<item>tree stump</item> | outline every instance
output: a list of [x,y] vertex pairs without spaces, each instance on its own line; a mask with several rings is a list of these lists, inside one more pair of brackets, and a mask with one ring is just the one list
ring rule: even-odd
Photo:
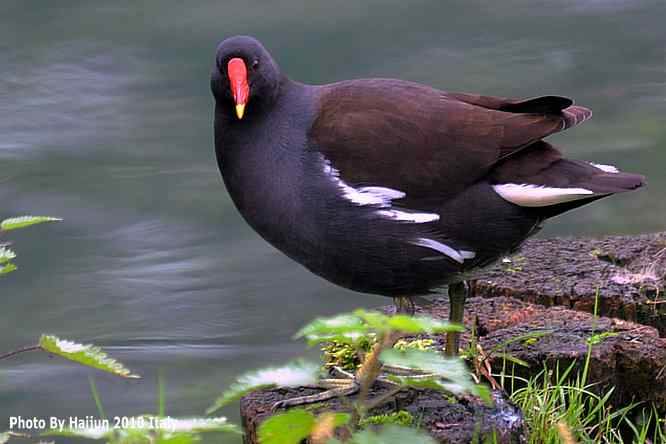
[[662,337],[666,334],[666,232],[631,236],[613,236],[600,239],[576,238],[533,239],[526,242],[517,254],[487,270],[472,284],[472,295],[487,297],[508,296],[527,302],[550,306],[558,305],[577,310],[592,313],[598,298],[598,315],[618,318],[655,327]]
[[[479,344],[486,353],[496,348],[528,363],[529,368],[516,365],[513,369],[509,363],[508,369],[515,370],[515,375],[526,378],[533,376],[543,370],[545,363],[551,371],[558,367],[563,372],[573,361],[578,371],[583,367],[588,350],[588,340],[592,341],[588,382],[598,384],[593,388],[599,392],[615,387],[611,400],[614,405],[625,405],[632,401],[654,402],[660,409],[666,411],[666,338],[660,338],[656,328],[618,319],[597,316],[561,307],[546,307],[506,297],[498,297],[491,299],[476,297],[467,301],[465,309],[465,322],[467,330],[462,339],[462,346],[469,344],[471,328],[474,324]],[[429,315],[438,318],[448,319],[448,299],[434,299],[432,306],[418,309],[419,314]],[[500,358],[492,361],[493,373],[500,373],[504,364]],[[444,335],[434,335],[435,343],[443,347],[445,340]],[[522,337],[526,340],[515,340]]]
[[[495,432],[496,444],[521,444],[526,442],[526,430],[521,411],[511,404],[501,392],[493,392],[494,406],[486,405],[480,398],[470,397],[456,399],[436,391],[411,389],[400,392],[389,402],[371,411],[370,415],[377,415],[405,409],[418,421],[419,428],[434,437],[438,442],[454,444],[468,444],[476,438],[482,443],[485,436],[491,436]],[[258,444],[257,431],[260,424],[273,414],[272,405],[278,401],[289,398],[317,393],[317,389],[300,388],[296,389],[278,389],[257,391],[242,398],[240,406],[242,423],[245,433],[244,444]],[[348,406],[337,398],[305,407],[315,414],[325,411],[347,411]],[[382,395],[388,388],[379,382],[372,387],[369,398]]]

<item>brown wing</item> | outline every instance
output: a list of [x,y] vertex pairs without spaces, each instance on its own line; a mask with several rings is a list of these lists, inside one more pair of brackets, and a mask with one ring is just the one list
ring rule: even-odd
[[319,112],[309,133],[309,141],[339,172],[341,178],[351,184],[383,186],[403,191],[412,197],[433,198],[453,194],[486,175],[497,162],[542,138],[584,120],[585,108],[576,107],[561,111],[572,103],[568,98],[547,97],[521,101],[515,101],[499,98],[446,93],[419,84],[397,80],[372,79],[343,82],[326,86],[321,95]]
[[447,97],[451,98],[474,105],[493,110],[521,113],[546,113],[555,114],[573,105],[573,101],[569,98],[557,96],[544,96],[523,100],[512,99],[501,97],[487,96],[464,93],[446,93]]

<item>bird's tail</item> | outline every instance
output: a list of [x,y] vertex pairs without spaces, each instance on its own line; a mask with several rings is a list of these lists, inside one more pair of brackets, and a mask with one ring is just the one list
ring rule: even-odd
[[592,112],[590,109],[580,106],[570,106],[562,111],[562,113],[565,117],[564,122],[565,125],[563,129],[566,129],[577,125],[591,118],[592,116]]
[[[645,176],[623,172],[613,166],[563,158],[559,151],[546,142],[540,140],[513,157],[507,159],[494,170],[492,178],[494,189],[501,197],[519,206],[532,208],[541,218],[548,218],[607,196],[636,189],[645,185]],[[573,110],[570,118],[573,125],[576,118],[585,118],[586,112]]]

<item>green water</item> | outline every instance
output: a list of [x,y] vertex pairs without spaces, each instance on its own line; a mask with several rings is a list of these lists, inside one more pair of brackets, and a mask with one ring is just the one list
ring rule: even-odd
[[[42,332],[99,344],[145,378],[127,382],[38,354],[28,354],[0,363],[0,432],[8,426],[8,416],[40,417],[97,414],[86,377],[93,374],[109,416],[156,412],[157,373],[165,375],[168,415],[199,415],[237,372],[282,361],[303,353],[303,345],[289,340],[294,331],[313,316],[386,303],[384,299],[341,290],[313,276],[262,241],[241,220],[229,200],[216,167],[212,141],[212,102],[207,81],[216,43],[227,36],[240,33],[259,36],[291,78],[319,84],[354,77],[398,77],[427,83],[443,89],[522,97],[546,94],[564,94],[595,110],[593,121],[550,140],[573,156],[647,174],[650,186],[645,190],[602,201],[551,222],[542,235],[595,235],[663,230],[666,219],[666,27],[666,3],[633,0],[465,1],[225,1],[71,1],[1,0],[0,15],[0,218],[23,214],[46,214],[66,218],[63,223],[32,228],[8,237],[15,242],[20,270],[0,280],[0,352],[33,343]],[[236,406],[222,413],[237,418]]]

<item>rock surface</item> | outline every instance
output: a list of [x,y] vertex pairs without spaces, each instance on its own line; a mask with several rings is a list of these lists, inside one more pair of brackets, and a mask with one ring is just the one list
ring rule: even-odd
[[[484,437],[495,432],[496,442],[500,444],[526,443],[526,430],[521,412],[506,400],[505,396],[498,392],[493,392],[494,406],[490,407],[477,398],[465,398],[454,401],[444,394],[428,390],[407,390],[398,394],[390,402],[371,411],[372,415],[382,414],[394,411],[403,410],[410,412],[417,421],[420,429],[426,431],[441,443],[464,444],[472,442],[475,437]],[[272,415],[272,406],[275,402],[288,398],[317,393],[316,389],[298,388],[300,389],[280,389],[257,391],[246,396],[240,401],[241,417],[245,435],[244,444],[258,444],[257,431],[260,423]],[[347,407],[338,398],[306,407],[315,414],[325,411],[346,411]],[[387,388],[377,383],[370,394],[369,399],[386,392]]]
[[[509,371],[514,370],[516,376],[525,377],[533,376],[540,372],[545,364],[552,370],[558,366],[562,371],[574,361],[577,370],[582,369],[589,347],[591,348],[588,382],[597,383],[595,390],[602,392],[614,387],[612,401],[613,405],[625,405],[633,400],[638,401],[653,402],[666,412],[666,338],[660,338],[656,328],[618,319],[597,316],[561,307],[546,307],[506,297],[488,299],[476,297],[467,301],[465,320],[468,331],[463,337],[462,348],[469,344],[471,327],[474,323],[480,346],[486,353],[498,355],[505,352],[528,363],[529,368],[516,365],[512,370],[509,362]],[[436,299],[431,306],[417,311],[436,317],[448,319],[448,300]],[[506,363],[496,357],[492,362],[493,373],[499,373]],[[444,344],[444,337],[435,337],[437,343]]]
[[666,335],[666,232],[631,236],[613,236],[600,239],[576,238],[533,239],[526,242],[510,262],[502,262],[487,270],[472,284],[472,295],[487,297],[508,296],[528,302],[549,306],[559,306],[592,313],[598,296],[598,313],[603,316],[614,317],[655,327],[662,336]]

